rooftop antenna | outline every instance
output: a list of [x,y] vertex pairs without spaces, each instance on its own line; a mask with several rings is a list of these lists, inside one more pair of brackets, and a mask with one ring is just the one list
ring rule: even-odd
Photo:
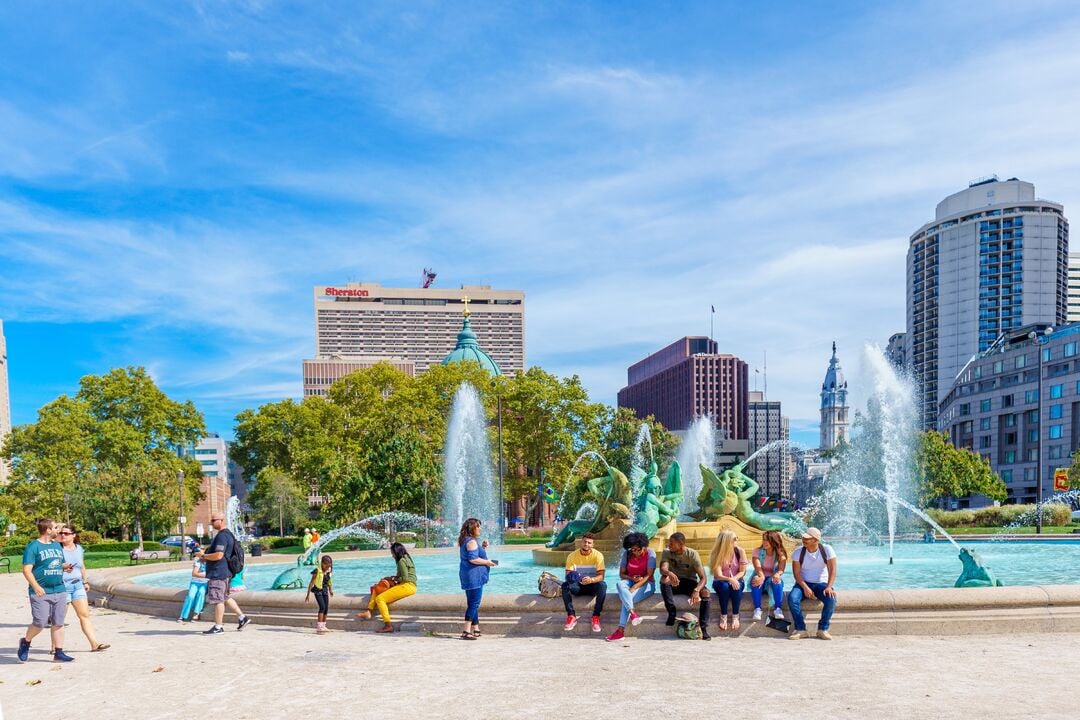
[[426,289],[431,287],[437,275],[433,269],[424,267],[422,275],[422,288]]

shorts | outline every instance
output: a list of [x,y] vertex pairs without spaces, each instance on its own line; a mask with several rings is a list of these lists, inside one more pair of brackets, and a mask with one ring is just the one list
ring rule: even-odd
[[41,628],[45,628],[50,624],[54,627],[63,627],[65,619],[68,601],[68,593],[65,591],[57,593],[51,593],[41,596],[35,594],[29,595],[32,618],[32,625]]
[[223,578],[208,579],[207,587],[206,602],[212,605],[225,603],[230,593],[229,587],[230,579]]
[[88,598],[87,593],[84,585],[81,581],[76,584],[66,584],[66,592],[69,603],[79,599],[87,600]]

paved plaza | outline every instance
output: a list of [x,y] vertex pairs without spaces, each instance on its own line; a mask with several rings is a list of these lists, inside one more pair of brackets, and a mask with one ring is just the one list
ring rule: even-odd
[[[391,715],[440,718],[691,717],[940,718],[1074,717],[1080,696],[1069,679],[1080,675],[1080,634],[1027,634],[957,637],[839,637],[833,642],[776,638],[715,639],[710,642],[645,639],[608,644],[581,625],[571,638],[484,638],[476,642],[408,634],[385,637],[366,632],[336,632],[319,637],[310,629],[254,626],[210,638],[198,634],[207,624],[181,625],[164,619],[95,609],[93,619],[101,639],[114,645],[107,653],[91,654],[70,612],[66,648],[77,660],[62,667],[47,661],[48,635],[37,638],[28,664],[16,664],[15,645],[29,617],[24,580],[15,574],[0,577],[0,625],[7,637],[0,660],[0,693],[4,720],[47,717],[162,719],[203,717],[250,718],[299,718],[328,712],[358,718],[383,718]],[[746,681],[735,689],[735,676]],[[758,710],[747,710],[751,698]]]

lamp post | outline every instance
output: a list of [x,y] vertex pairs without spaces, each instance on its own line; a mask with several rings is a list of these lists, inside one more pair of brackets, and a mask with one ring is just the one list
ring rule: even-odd
[[178,521],[180,532],[179,536],[180,550],[180,557],[182,561],[189,559],[185,539],[185,521],[184,510],[183,489],[184,473],[182,469],[177,472],[177,479],[179,491],[179,514]]
[[430,519],[428,513],[428,495],[429,481],[426,477],[423,482],[424,494],[424,516],[425,520],[424,524],[425,544],[425,548],[430,548],[429,533]]
[[1038,420],[1037,437],[1037,474],[1036,497],[1036,533],[1041,535],[1043,527],[1042,505],[1043,499],[1043,474],[1042,443],[1043,415],[1042,411],[1043,405],[1043,352],[1042,345],[1046,344],[1054,330],[1053,327],[1045,327],[1042,337],[1032,329],[1028,336],[1033,342],[1037,351],[1038,366],[1037,405]]
[[503,437],[501,393],[497,397],[498,447],[499,502],[500,522],[501,532],[505,532],[506,526],[506,510],[504,490],[504,476]]
[[279,537],[284,537],[283,530],[283,495],[279,495]]

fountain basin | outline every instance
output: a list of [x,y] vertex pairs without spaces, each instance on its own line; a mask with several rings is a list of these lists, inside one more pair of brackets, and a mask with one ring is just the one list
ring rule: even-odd
[[[937,587],[853,590],[846,582],[859,576],[853,570],[870,558],[847,552],[850,546],[840,546],[839,607],[832,624],[836,634],[953,634],[970,633],[1080,631],[1080,585],[1075,570],[1065,585],[1042,581],[1009,587],[961,589]],[[152,575],[175,577],[178,581],[191,565],[172,562],[177,571],[161,573],[162,565],[115,568],[90,572],[93,601],[117,610],[174,618],[181,606],[187,583],[165,586],[148,584]],[[482,623],[488,633],[514,635],[561,635],[564,613],[561,600],[538,596],[535,581],[542,569],[528,562],[530,585],[519,592],[486,592],[481,609]],[[422,592],[393,604],[394,620],[408,630],[452,633],[459,629],[465,605],[461,591],[431,592],[438,588],[424,578],[434,564],[445,563],[456,571],[457,553],[421,551],[415,552]],[[304,592],[252,590],[236,597],[245,611],[259,624],[310,627],[314,618],[314,605],[303,603]],[[340,589],[331,603],[331,628],[372,630],[377,624],[351,620],[352,614],[367,606],[366,590]],[[637,637],[671,637],[671,630],[663,625],[663,604],[657,594],[637,607],[647,620],[631,633]],[[359,553],[335,553],[335,566],[347,567],[354,562],[387,575],[390,562],[386,551]],[[273,558],[250,559],[244,578],[273,577],[286,565]],[[1080,552],[1080,542],[1038,543],[1054,548],[1055,567],[1079,567],[1060,554]],[[994,563],[1001,556],[984,544],[973,543],[988,559],[988,563],[1007,584],[1014,578],[1008,564]],[[780,637],[777,633],[749,622],[750,603],[747,597],[743,603],[744,634]],[[872,559],[888,573],[904,567],[905,549],[928,547],[899,544],[897,565],[890,567],[875,555]],[[960,563],[943,552],[940,559],[947,572],[939,584],[950,584]],[[604,613],[604,626],[614,628],[619,606],[612,592]],[[497,547],[492,554],[508,565],[519,561],[511,556],[530,553]],[[1030,552],[1033,543],[993,543]],[[582,615],[591,605],[591,598],[575,599]],[[808,603],[809,621],[812,628],[817,605]],[[686,610],[685,599],[679,599],[680,608]],[[377,576],[365,575],[369,584]]]

